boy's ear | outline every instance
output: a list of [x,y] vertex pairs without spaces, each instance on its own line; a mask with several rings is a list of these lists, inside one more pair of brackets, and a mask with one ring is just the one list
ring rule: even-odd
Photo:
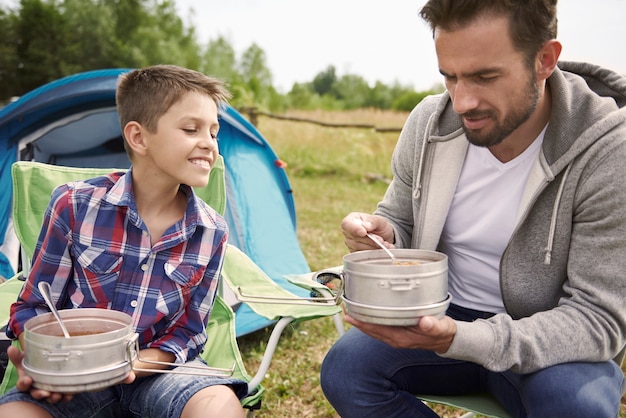
[[147,145],[143,133],[143,127],[137,121],[132,121],[128,122],[124,128],[124,136],[128,145],[131,149],[134,154],[140,155],[144,155],[147,151]]

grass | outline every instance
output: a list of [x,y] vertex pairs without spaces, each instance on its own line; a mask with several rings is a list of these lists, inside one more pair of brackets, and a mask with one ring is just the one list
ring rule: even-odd
[[[297,213],[297,235],[306,258],[312,271],[342,264],[342,256],[347,252],[339,226],[342,219],[352,211],[372,212],[387,188],[386,180],[391,178],[390,158],[397,139],[398,133],[381,133],[366,129],[321,127],[313,124],[271,119],[261,116],[257,126],[281,159],[287,163],[287,171],[294,194]],[[283,334],[268,373],[263,382],[266,389],[262,407],[255,415],[259,418],[288,418],[299,417],[334,418],[338,416],[323,395],[319,386],[319,371],[324,356],[338,336],[332,318],[322,318],[290,326]],[[290,115],[333,123],[352,123],[373,124],[377,127],[401,127],[408,114],[388,111],[360,110],[349,112],[289,112]],[[265,329],[238,339],[248,371],[253,373],[257,370],[270,330]],[[459,417],[463,411],[437,406],[436,410],[440,416],[450,418]],[[622,400],[620,418],[626,418],[626,401]]]

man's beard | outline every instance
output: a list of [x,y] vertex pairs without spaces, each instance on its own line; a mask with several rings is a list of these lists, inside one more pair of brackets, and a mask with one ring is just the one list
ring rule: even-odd
[[484,111],[469,111],[460,116],[471,118],[479,118],[488,117],[496,122],[496,126],[489,131],[483,133],[478,131],[469,130],[464,126],[465,135],[469,142],[474,145],[484,147],[488,147],[497,145],[528,120],[537,107],[539,102],[540,92],[535,82],[534,70],[528,80],[523,96],[520,99],[520,105],[512,110],[505,118],[503,123],[499,124],[495,112],[490,110]]

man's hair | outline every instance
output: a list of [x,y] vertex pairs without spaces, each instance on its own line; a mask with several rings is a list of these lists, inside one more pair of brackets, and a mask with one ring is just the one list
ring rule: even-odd
[[461,29],[481,17],[507,17],[509,21],[510,34],[514,47],[524,55],[529,64],[533,62],[535,55],[548,40],[555,39],[557,35],[557,23],[556,10],[557,0],[429,0],[420,11],[419,15],[429,24],[433,34],[437,28],[445,30]]
[[122,129],[131,121],[135,121],[139,123],[150,132],[156,132],[158,120],[164,114],[187,93],[194,92],[210,96],[215,102],[218,108],[231,98],[231,94],[227,89],[223,81],[189,69],[174,65],[155,65],[121,74],[118,79],[116,94],[116,103]]

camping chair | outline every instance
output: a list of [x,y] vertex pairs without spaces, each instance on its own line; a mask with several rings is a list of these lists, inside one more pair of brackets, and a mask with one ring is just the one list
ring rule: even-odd
[[468,411],[459,418],[471,418],[477,415],[495,418],[513,418],[492,396],[487,393],[472,395],[445,396],[425,395],[417,395],[422,401],[434,403],[448,406],[466,411]]
[[[298,297],[275,283],[245,254],[236,247],[229,244],[226,251],[222,275],[222,284],[256,295],[268,295],[290,301],[286,304],[268,303],[264,300],[247,302],[254,312],[275,322],[262,361],[256,374],[252,377],[247,373],[236,341],[234,312],[222,297],[218,295],[207,327],[208,341],[201,355],[211,367],[233,369],[233,376],[248,382],[248,395],[241,403],[247,409],[249,418],[259,409],[264,389],[260,382],[266,374],[282,331],[291,323],[332,315],[338,315],[341,310],[330,296],[312,301]],[[13,190],[13,217],[16,233],[21,245],[23,271],[0,285],[0,327],[8,322],[10,304],[15,301],[27,274],[40,230],[43,217],[52,191],[56,186],[75,180],[93,177],[114,171],[115,169],[74,168],[33,162],[20,161],[12,165]],[[220,156],[212,170],[208,185],[195,192],[220,213],[224,213],[226,202],[223,160]],[[9,362],[0,386],[0,395],[14,386],[17,378],[14,366]]]

